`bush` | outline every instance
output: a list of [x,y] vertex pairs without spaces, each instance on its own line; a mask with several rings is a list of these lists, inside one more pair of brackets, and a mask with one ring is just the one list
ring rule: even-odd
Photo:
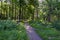
[[18,28],[16,27],[17,25],[17,23],[10,20],[0,20],[0,30],[13,30]]
[[57,21],[53,22],[52,26],[58,30],[60,30],[60,21]]
[[34,23],[30,22],[30,24],[35,30],[38,34],[43,40],[60,40],[60,31],[59,31],[54,28],[51,27],[54,27],[50,24],[45,24],[47,25],[40,23],[42,22],[32,22]]
[[0,23],[0,40],[28,40],[28,37],[27,37],[25,29],[23,23],[21,23],[17,25],[17,23],[13,21],[9,20],[1,20]]

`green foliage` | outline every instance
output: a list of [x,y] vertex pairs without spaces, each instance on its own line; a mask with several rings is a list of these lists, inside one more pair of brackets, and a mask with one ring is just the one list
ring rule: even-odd
[[[40,9],[40,13],[41,15],[40,18],[43,19],[45,21],[46,21],[50,22],[48,21],[53,22],[51,21],[56,19],[53,19],[55,14],[56,17],[58,21],[60,18],[59,19],[60,15],[60,5],[59,7],[60,3],[58,0],[46,0],[44,1],[40,4],[41,11]],[[41,18],[41,17],[42,17],[43,18]]]
[[6,20],[0,20],[0,40],[28,40],[28,39],[25,28],[24,27],[23,23],[18,24],[14,21],[8,20],[4,21]]
[[58,30],[60,30],[60,21],[56,21],[52,23],[53,27],[57,29]]
[[5,2],[0,2],[0,19],[8,19],[10,16],[10,19],[16,19],[14,18],[18,17],[19,12],[19,8],[18,1],[14,0],[16,1],[12,0],[11,0],[12,2],[13,3],[9,2],[11,3]]
[[18,24],[10,20],[5,21],[7,20],[0,20],[0,30],[13,30],[17,28],[17,25],[15,24]]
[[29,0],[29,4],[35,6],[33,7],[38,7],[39,5],[39,4],[38,0]]
[[59,35],[60,31],[58,31],[54,28],[52,28],[53,26],[49,24],[47,24],[47,25],[40,22],[34,21],[35,22],[30,22],[30,24],[35,30],[38,34],[43,40],[60,40],[60,33]]
[[18,1],[20,2],[20,7],[24,7],[22,6],[26,5],[26,2],[27,1],[23,0]]

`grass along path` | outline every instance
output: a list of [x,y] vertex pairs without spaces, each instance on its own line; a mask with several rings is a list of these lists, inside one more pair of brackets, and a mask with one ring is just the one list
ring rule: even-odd
[[23,23],[19,23],[17,26],[17,23],[14,21],[9,20],[3,21],[5,20],[0,20],[0,40],[29,40],[27,36],[26,31],[24,27],[24,24]]
[[40,22],[34,22],[36,21],[28,23],[33,27],[38,35],[44,40],[60,40],[60,31],[59,31],[54,28],[53,29],[51,25],[47,25]]

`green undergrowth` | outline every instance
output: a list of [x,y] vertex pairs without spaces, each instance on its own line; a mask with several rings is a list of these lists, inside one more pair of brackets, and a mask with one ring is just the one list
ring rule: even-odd
[[0,40],[28,40],[28,39],[25,28],[24,27],[23,23],[21,23],[17,24],[15,21],[7,20],[3,21],[5,20],[0,20]]
[[46,25],[40,22],[37,22],[33,21],[35,22],[32,21],[28,23],[35,29],[35,30],[40,37],[44,40],[60,40],[60,31],[59,31],[52,27],[54,26],[47,24]]

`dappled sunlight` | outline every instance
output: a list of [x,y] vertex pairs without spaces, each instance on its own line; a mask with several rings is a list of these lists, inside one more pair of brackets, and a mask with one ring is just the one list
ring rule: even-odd
[[0,0],[0,40],[43,40],[41,39],[46,40],[60,40],[60,0]]
[[30,25],[25,25],[27,31],[31,33],[32,31],[32,27],[28,26]]

